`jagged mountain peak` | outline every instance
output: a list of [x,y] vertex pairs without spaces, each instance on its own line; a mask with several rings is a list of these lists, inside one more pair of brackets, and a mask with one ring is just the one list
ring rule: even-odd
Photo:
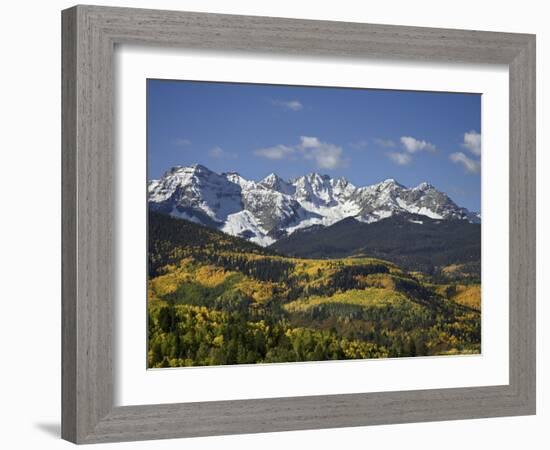
[[392,178],[388,178],[379,183],[375,184],[374,186],[379,188],[382,189],[386,189],[391,188],[389,189],[395,188],[399,188],[406,189],[406,187],[398,182],[396,179]]
[[248,180],[239,174],[238,172],[233,171],[231,172],[226,172],[222,173],[222,176],[230,182],[235,184],[241,187],[242,188],[248,188],[255,187],[256,183],[253,181]]
[[309,172],[309,173],[289,179],[288,183],[293,185],[304,184],[325,184],[329,183],[334,180],[330,176],[326,174],[322,174],[315,172]]
[[348,179],[347,181],[347,178],[342,176],[337,179],[336,180],[336,184],[341,184],[346,185],[350,183]]
[[291,180],[287,181],[275,173],[271,173],[259,181],[249,180],[234,171],[219,174],[200,164],[189,166],[178,166],[168,170],[159,180],[152,180],[148,183],[149,203],[151,209],[220,229],[230,234],[240,236],[262,245],[268,245],[297,230],[315,226],[327,226],[349,217],[362,222],[371,223],[401,213],[425,216],[435,219],[460,219],[479,223],[479,215],[457,205],[445,194],[426,182],[410,189],[391,178],[370,186],[356,187],[343,177],[335,178],[313,172]]
[[241,177],[241,176],[238,172],[234,171],[227,171],[229,172],[224,172],[221,174],[227,177],[231,176],[234,177]]
[[422,190],[422,191],[426,190],[435,189],[435,187],[431,184],[427,182],[424,181],[412,189],[418,190]]
[[278,175],[274,173],[271,173],[265,177],[261,180],[259,184],[263,187],[274,190],[281,193],[289,195],[293,195],[295,191],[295,187],[290,183],[282,178]]
[[287,185],[291,185],[291,183],[281,177],[277,174],[273,172],[263,178],[263,179],[258,183],[267,187],[274,187],[281,184]]
[[194,164],[189,166],[180,166],[180,165],[172,167],[163,174],[162,179],[166,179],[172,177],[182,177],[197,176],[201,177],[215,175],[219,176],[205,166],[200,164]]
[[188,167],[184,166],[178,166],[178,171],[192,170],[193,172],[198,174],[203,173],[207,174],[214,173],[214,172],[205,166],[200,164],[194,164]]
[[273,172],[271,172],[271,173],[262,179],[261,182],[265,183],[269,183],[282,180],[283,181],[284,181],[280,176]]

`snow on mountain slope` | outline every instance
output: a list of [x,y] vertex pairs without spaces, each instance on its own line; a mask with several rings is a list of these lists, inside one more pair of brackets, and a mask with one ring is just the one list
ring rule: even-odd
[[269,236],[267,232],[250,211],[242,210],[242,211],[229,215],[225,223],[221,226],[221,230],[228,234],[245,238],[263,246],[268,246],[276,240]]
[[353,217],[360,221],[370,223],[389,217],[396,213],[407,213],[421,215],[434,219],[461,219],[479,223],[480,216],[456,205],[448,196],[426,182],[408,189],[391,178],[372,186],[356,187],[344,178],[335,179],[328,176],[313,173],[288,181],[272,173],[260,181],[248,180],[234,172],[218,174],[201,165],[195,165],[188,167],[175,167],[166,172],[160,180],[152,180],[147,184],[150,209],[213,227],[233,235],[242,237],[264,246],[292,233],[296,230],[316,225],[328,226],[348,217]]

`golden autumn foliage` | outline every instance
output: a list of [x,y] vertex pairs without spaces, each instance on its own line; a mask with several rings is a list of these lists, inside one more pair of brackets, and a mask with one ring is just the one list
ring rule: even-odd
[[481,287],[478,283],[474,285],[456,285],[454,295],[450,296],[449,298],[457,303],[466,306],[481,312]]
[[286,304],[284,307],[287,311],[292,312],[305,311],[313,307],[323,304],[345,304],[369,307],[383,307],[395,304],[401,302],[408,301],[406,297],[402,294],[388,289],[372,288],[358,290],[354,289],[336,293],[332,296],[326,297],[312,297],[308,299],[302,299]]
[[179,235],[175,228],[173,240],[155,241],[150,248],[150,278],[148,284],[148,367],[176,367],[180,366],[376,358],[427,355],[480,353],[480,285],[474,281],[461,282],[444,278],[447,272],[455,278],[462,268],[447,266],[437,278],[420,272],[408,273],[392,263],[370,257],[353,257],[337,259],[307,259],[277,255],[247,242],[212,231],[187,225],[186,234]]

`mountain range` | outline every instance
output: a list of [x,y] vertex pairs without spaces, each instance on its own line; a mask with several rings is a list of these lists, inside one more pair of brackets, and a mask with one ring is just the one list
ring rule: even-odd
[[433,224],[442,221],[462,221],[476,224],[480,223],[480,215],[457,205],[448,195],[425,182],[411,188],[405,187],[392,178],[376,184],[361,187],[355,186],[346,179],[312,173],[287,181],[273,173],[259,181],[249,180],[234,172],[217,173],[202,165],[196,164],[191,166],[177,166],[167,171],[161,178],[148,182],[148,200],[150,210],[204,225],[264,246],[268,246],[301,230],[326,228],[350,217],[365,224],[371,224],[394,216],[404,218],[409,222],[420,225],[425,221]]

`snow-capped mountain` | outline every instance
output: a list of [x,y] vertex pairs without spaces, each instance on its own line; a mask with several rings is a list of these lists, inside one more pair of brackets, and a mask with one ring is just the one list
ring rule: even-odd
[[219,229],[232,235],[239,236],[265,246],[297,230],[313,226],[329,226],[349,216],[366,223],[375,222],[393,215],[406,213],[427,216],[433,219],[460,219],[479,224],[480,216],[456,205],[449,197],[426,182],[412,188],[408,188],[391,179],[370,186],[356,187],[344,178],[337,179],[313,173],[288,181],[272,173],[260,181],[248,180],[234,172],[218,174],[199,164],[187,167],[175,167],[166,172],[162,178],[148,182],[148,199],[150,209]]

